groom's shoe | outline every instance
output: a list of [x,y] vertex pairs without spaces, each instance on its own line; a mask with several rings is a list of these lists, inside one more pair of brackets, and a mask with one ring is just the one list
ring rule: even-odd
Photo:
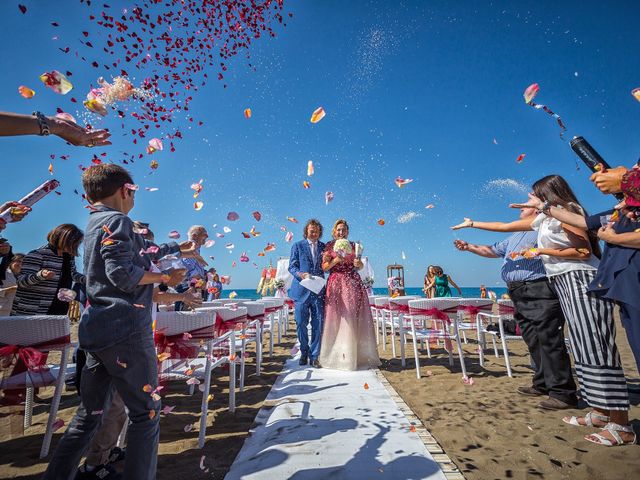
[[311,365],[315,368],[321,368],[321,364],[320,364],[318,359],[315,359],[311,361]]
[[306,356],[301,356],[299,361],[299,365],[302,366],[307,365],[308,361],[308,357]]

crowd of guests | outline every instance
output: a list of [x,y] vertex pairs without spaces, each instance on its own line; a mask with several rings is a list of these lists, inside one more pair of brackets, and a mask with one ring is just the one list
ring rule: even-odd
[[[9,240],[0,237],[0,316],[67,315],[74,297],[80,301],[83,312],[79,330],[79,348],[76,353],[77,373],[75,382],[82,403],[58,446],[44,478],[112,479],[121,477],[111,465],[125,459],[124,478],[155,479],[158,437],[159,403],[141,389],[142,384],[158,385],[157,359],[151,331],[153,318],[158,302],[186,310],[198,306],[203,300],[219,297],[223,287],[214,268],[209,268],[199,251],[209,237],[205,227],[198,225],[190,227],[186,242],[156,245],[149,224],[131,220],[128,215],[134,206],[137,187],[127,170],[112,163],[88,167],[82,178],[85,194],[91,205],[89,224],[84,231],[72,224],[61,224],[50,231],[44,245],[26,254],[15,253]],[[32,116],[0,112],[0,136],[17,135],[56,135],[72,145],[91,147],[110,145],[109,132],[104,130],[88,131],[69,121],[36,113]],[[22,221],[31,209],[13,200],[0,205],[0,212],[11,211],[10,223]],[[25,389],[3,390],[0,400],[4,405],[24,403]],[[127,452],[114,446],[126,421],[130,421]],[[9,369],[9,376],[26,370],[20,358],[15,358]],[[83,273],[77,272],[75,260],[84,241]],[[77,470],[82,455],[86,455],[85,466]],[[158,262],[162,258],[173,258],[169,265]],[[7,222],[0,220],[0,232],[8,227]]]
[[[564,338],[564,324],[568,324],[570,351],[573,357],[581,398],[589,407],[589,411],[579,416],[564,416],[563,422],[578,427],[599,428],[601,432],[586,434],[585,439],[597,444],[611,446],[635,443],[636,437],[628,419],[629,403],[628,389],[616,341],[616,327],[614,321],[614,306],[618,306],[629,344],[640,371],[640,214],[640,165],[630,169],[620,167],[609,170],[602,169],[592,175],[591,180],[603,193],[624,193],[624,200],[610,210],[593,215],[587,213],[564,178],[557,175],[546,176],[533,184],[528,203],[510,205],[520,209],[520,218],[512,222],[481,222],[467,218],[453,229],[474,228],[500,232],[516,232],[493,245],[475,245],[462,240],[455,240],[456,248],[490,258],[503,258],[502,275],[516,310],[515,316],[536,366],[532,385],[518,388],[519,393],[536,397],[548,397],[539,403],[540,408],[555,410],[577,408],[578,395]],[[599,239],[604,242],[604,251],[600,249]]]

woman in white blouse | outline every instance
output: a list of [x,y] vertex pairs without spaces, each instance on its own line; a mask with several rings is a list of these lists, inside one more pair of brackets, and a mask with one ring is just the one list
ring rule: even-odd
[[17,289],[16,277],[21,271],[24,254],[14,254],[9,261],[5,279],[1,281],[0,290],[0,316],[9,316],[16,293]]
[[596,234],[564,223],[546,214],[551,205],[584,215],[584,211],[566,180],[558,175],[550,175],[537,181],[533,186],[534,195],[545,202],[539,214],[533,221],[528,218],[509,223],[495,222],[475,222],[467,217],[463,223],[452,228],[474,228],[504,232],[534,230],[538,231],[537,248],[522,250],[521,255],[525,257],[540,256],[552,285],[558,293],[562,309],[568,323],[571,348],[583,398],[593,409],[584,416],[563,417],[563,421],[571,425],[603,428],[601,433],[588,435],[584,438],[594,443],[610,446],[635,442],[635,436],[628,420],[629,402],[626,383],[619,353],[615,342],[614,305],[612,301],[598,297],[588,291],[599,264],[600,249]]

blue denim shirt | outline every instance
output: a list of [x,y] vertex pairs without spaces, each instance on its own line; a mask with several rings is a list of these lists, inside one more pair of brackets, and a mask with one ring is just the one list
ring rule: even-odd
[[[151,331],[152,318],[151,314],[153,285],[138,285],[145,272],[150,270],[151,260],[180,251],[176,242],[160,246],[160,250],[154,255],[139,253],[149,246],[141,235],[134,233],[132,220],[122,212],[100,205],[92,212],[85,232],[84,267],[87,295],[90,307],[86,309],[81,319],[78,332],[80,347],[90,352],[96,352],[126,340],[133,333],[143,331]],[[112,242],[103,242],[108,236]]]

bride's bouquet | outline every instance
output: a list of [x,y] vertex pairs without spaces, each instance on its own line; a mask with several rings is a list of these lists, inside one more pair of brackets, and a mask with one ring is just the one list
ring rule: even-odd
[[352,253],[352,247],[350,242],[346,239],[337,239],[332,250],[338,255],[343,258]]

